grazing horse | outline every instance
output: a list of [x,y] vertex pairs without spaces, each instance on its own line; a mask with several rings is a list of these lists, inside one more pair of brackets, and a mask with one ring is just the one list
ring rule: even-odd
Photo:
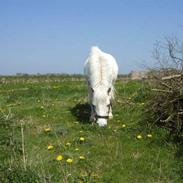
[[112,112],[112,99],[114,99],[114,83],[117,78],[118,72],[118,66],[113,56],[102,51],[97,47],[92,47],[89,56],[85,62],[84,71],[88,84],[88,88],[89,100],[91,107],[91,115],[90,120],[95,121],[97,122],[99,126],[103,126],[107,125],[107,119],[113,117]]

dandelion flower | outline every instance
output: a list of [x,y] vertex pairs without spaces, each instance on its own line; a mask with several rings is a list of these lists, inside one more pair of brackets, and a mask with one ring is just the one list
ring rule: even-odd
[[75,151],[79,151],[79,148],[75,148]]
[[152,134],[147,134],[147,136],[148,138],[152,138]]
[[44,118],[47,116],[45,115],[41,116]]
[[69,164],[72,164],[73,163],[73,159],[70,158],[65,161]]
[[84,142],[85,140],[85,138],[84,137],[80,137],[79,141],[80,139],[80,142]]
[[61,161],[63,159],[62,155],[58,155],[56,158],[57,161]]
[[142,139],[142,136],[141,135],[137,135],[137,139]]
[[53,149],[53,145],[48,145],[47,149],[49,150]]
[[44,109],[44,106],[41,106],[41,109]]
[[44,131],[46,132],[50,132],[51,130],[51,128],[47,127],[49,128],[45,128]]
[[124,124],[123,123],[122,128],[125,128],[127,126]]
[[81,160],[85,160],[85,157],[84,156],[80,156],[79,159]]

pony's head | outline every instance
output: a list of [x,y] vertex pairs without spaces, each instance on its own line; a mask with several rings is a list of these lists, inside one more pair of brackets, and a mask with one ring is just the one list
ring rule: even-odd
[[94,89],[90,89],[92,90],[92,96],[93,94],[92,101],[92,105],[91,103],[94,113],[95,113],[95,117],[96,121],[97,122],[99,126],[103,126],[107,125],[107,120],[109,117],[110,110],[111,106],[111,89],[112,88],[108,87],[101,86]]

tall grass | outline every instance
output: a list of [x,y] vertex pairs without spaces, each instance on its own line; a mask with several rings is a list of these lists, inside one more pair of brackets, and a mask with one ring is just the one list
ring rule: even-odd
[[22,183],[26,182],[30,183],[35,182],[39,182],[39,178],[35,171],[29,167],[25,167],[24,165],[25,165],[22,159],[22,155],[23,150],[21,144],[23,143],[19,137],[20,135],[19,127],[15,123],[13,119],[14,117],[11,112],[10,110],[8,114],[1,112],[0,115],[0,163],[0,182],[4,183],[9,182],[18,183]]

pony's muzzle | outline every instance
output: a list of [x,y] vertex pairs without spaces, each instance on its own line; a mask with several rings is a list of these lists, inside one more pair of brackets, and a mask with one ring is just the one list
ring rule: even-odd
[[97,120],[97,124],[101,127],[108,125],[107,124],[107,119],[105,118],[98,118]]

